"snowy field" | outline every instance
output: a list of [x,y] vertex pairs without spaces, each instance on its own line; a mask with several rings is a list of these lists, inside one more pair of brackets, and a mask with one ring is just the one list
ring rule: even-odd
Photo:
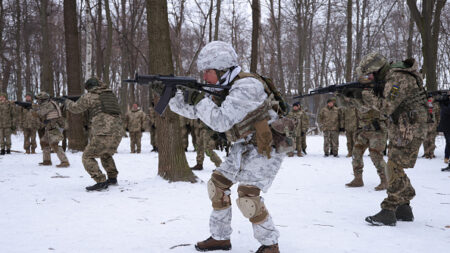
[[[143,138],[143,154],[129,154],[129,138],[123,139],[115,158],[119,173],[119,184],[101,192],[86,192],[84,187],[94,183],[82,166],[80,153],[68,153],[70,168],[56,168],[57,161],[56,155],[52,153],[53,167],[39,167],[43,154],[27,155],[20,153],[0,157],[0,253],[25,252],[151,252],[196,252],[193,246],[196,242],[209,237],[208,219],[211,209],[205,186],[214,167],[207,157],[205,161],[205,170],[194,173],[201,179],[202,183],[168,183],[157,176],[157,154],[150,153],[149,136],[146,132]],[[312,252],[378,252],[388,253],[417,252],[450,252],[450,173],[441,172],[440,168],[444,167],[443,158],[444,138],[438,137],[436,154],[438,159],[428,160],[419,157],[415,168],[407,171],[417,195],[411,204],[415,215],[415,222],[398,222],[396,227],[371,227],[363,220],[366,216],[376,214],[380,209],[379,205],[386,193],[372,190],[379,182],[375,169],[366,153],[364,177],[365,186],[361,188],[347,188],[343,185],[352,179],[351,158],[344,157],[347,153],[344,136],[340,136],[340,158],[324,158],[322,149],[323,141],[322,136],[308,136],[308,156],[301,158],[286,158],[269,192],[263,195],[267,206],[281,234],[279,243],[281,252],[289,253]],[[254,239],[249,221],[242,216],[234,201],[237,196],[236,185],[232,187],[233,211],[232,252],[245,253],[254,252],[260,244]],[[13,136],[13,150],[22,151],[22,135]],[[189,165],[195,165],[195,154],[191,145],[187,154]]]

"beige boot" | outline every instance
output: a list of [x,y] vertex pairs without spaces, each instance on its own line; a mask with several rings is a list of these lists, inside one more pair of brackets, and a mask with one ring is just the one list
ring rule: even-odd
[[274,244],[272,245],[268,245],[270,246],[264,245],[263,245],[260,247],[258,249],[255,253],[280,253],[279,249],[278,244]]
[[38,164],[41,166],[48,166],[52,165],[52,162],[47,160],[44,161]]
[[205,251],[224,250],[231,250],[231,245],[230,240],[215,240],[214,238],[210,237],[209,238],[203,241],[199,242],[195,245],[195,248],[199,251]]
[[355,174],[354,178],[351,182],[346,184],[347,187],[360,187],[364,186],[363,180],[362,178],[362,174]]
[[70,166],[69,162],[62,162],[58,165],[56,165],[56,167],[61,168],[65,168]]
[[380,177],[380,184],[374,188],[377,191],[385,190],[387,187],[387,181],[385,176],[383,175],[381,176]]
[[444,158],[444,163],[448,163],[447,164],[449,163],[449,158]]

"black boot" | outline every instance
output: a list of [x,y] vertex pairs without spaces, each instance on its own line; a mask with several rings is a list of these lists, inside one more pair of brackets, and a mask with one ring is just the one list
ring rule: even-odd
[[6,154],[11,154],[11,150],[9,149],[7,149],[6,152]]
[[108,185],[107,181],[105,181],[103,182],[97,183],[94,185],[86,187],[87,192],[88,191],[92,191],[97,190],[95,191],[100,191],[104,189],[107,189],[109,184]]
[[372,224],[373,225],[379,226],[383,225],[394,226],[396,225],[396,217],[394,211],[389,210],[385,209],[382,209],[380,212],[372,216],[369,216],[365,218],[365,221]]
[[5,155],[5,149],[1,149],[0,154],[1,155]]
[[109,184],[107,185],[117,185],[117,178],[108,178],[106,182]]
[[306,149],[302,149],[303,152],[306,156],[307,154]]
[[412,209],[409,204],[405,204],[398,206],[398,207],[395,213],[396,217],[397,220],[402,221],[412,221],[414,220],[414,216],[412,210]]
[[201,164],[196,164],[195,166],[190,169],[192,170],[203,170],[203,165]]
[[450,164],[448,167],[440,169],[442,170],[440,171],[450,171]]

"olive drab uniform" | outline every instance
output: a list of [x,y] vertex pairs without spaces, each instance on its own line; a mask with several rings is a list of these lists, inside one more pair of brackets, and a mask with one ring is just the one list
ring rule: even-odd
[[343,108],[343,117],[345,133],[346,133],[347,145],[348,154],[347,157],[351,157],[356,138],[355,134],[358,126],[357,117],[357,113],[356,110],[358,109],[351,105],[350,105]]
[[142,132],[145,131],[146,114],[141,110],[139,109],[131,109],[131,111],[126,114],[126,129],[128,129],[130,137],[130,145],[131,153],[136,153],[134,152],[140,153],[141,151],[141,144]]
[[70,165],[64,151],[61,146],[58,145],[61,140],[63,139],[64,121],[59,105],[49,99],[45,99],[40,102],[35,110],[40,119],[41,123],[43,123],[43,129],[44,131],[42,137],[40,137],[41,147],[43,151],[43,161],[42,165],[51,165],[51,150],[57,154],[57,156],[61,162],[61,164],[57,166],[66,167]]
[[185,118],[186,117],[179,116],[180,128],[182,140],[183,148],[186,152],[187,151],[188,145],[188,129],[189,119]]
[[302,121],[303,135],[301,135],[301,140],[302,150],[306,155],[306,150],[307,146],[306,137],[309,127],[310,123],[308,113],[306,110],[301,109],[302,113],[303,111],[302,117]]
[[[0,102],[0,142],[1,154],[10,153],[11,145],[11,137],[12,133],[16,128],[16,118],[15,107],[13,103],[7,100],[3,101],[5,102]],[[0,93],[0,96],[7,98],[6,94]]]
[[106,177],[99,168],[98,164],[95,158],[100,158],[101,163],[107,174],[108,179],[117,179],[118,172],[113,157],[121,141],[124,131],[120,114],[120,109],[118,105],[116,97],[111,90],[107,88],[106,84],[101,83],[100,85],[89,89],[87,93],[83,95],[75,102],[68,99],[64,100],[68,111],[77,114],[87,111],[89,116],[89,130],[90,128],[89,142],[84,151],[82,157],[82,161],[85,168],[88,173],[98,184],[106,181]]
[[197,165],[202,165],[206,154],[214,164],[217,168],[221,165],[222,161],[221,159],[214,150],[216,146],[215,141],[211,138],[214,132],[210,129],[203,123],[199,120],[196,120],[194,124],[196,133],[195,132],[196,138],[196,142],[197,140],[196,146],[197,158],[196,156]]
[[[300,110],[292,110],[287,116],[287,117],[292,118],[295,122],[295,133],[294,131],[295,144],[297,152],[297,156],[302,156],[301,152],[305,149],[302,144],[302,137],[306,134],[308,125],[305,121],[305,115],[304,117],[305,112],[299,109]],[[293,153],[289,153],[289,157],[293,155]]]
[[437,135],[437,126],[439,125],[440,119],[440,107],[439,102],[428,102],[427,105],[428,105],[427,122],[427,129],[426,134],[424,142],[423,140],[424,153],[423,157],[429,158],[430,159],[435,158],[435,156],[434,152],[436,147],[435,143],[435,139]]
[[362,90],[362,99],[351,99],[351,103],[352,107],[357,109],[357,117],[358,127],[355,133],[355,143],[353,148],[352,161],[353,171],[355,180],[345,185],[349,187],[358,187],[363,186],[363,182],[362,177],[364,164],[363,159],[364,152],[369,149],[370,157],[375,167],[380,178],[380,184],[374,190],[382,190],[386,189],[386,177],[385,175],[386,163],[383,158],[383,151],[385,147],[386,139],[386,120],[380,111],[381,101],[375,96],[371,90]]
[[335,156],[339,155],[338,154],[339,140],[339,131],[342,127],[342,123],[341,114],[339,110],[335,105],[330,108],[326,105],[325,107],[320,110],[318,117],[319,128],[323,131],[324,137],[324,152],[326,156],[331,154]]
[[406,204],[415,196],[415,191],[404,171],[405,168],[413,168],[416,162],[420,146],[423,141],[426,129],[427,115],[426,94],[422,86],[422,79],[417,70],[417,62],[413,60],[413,62],[403,62],[391,65],[386,77],[387,82],[384,89],[384,99],[381,111],[390,116],[390,121],[388,126],[389,148],[387,167],[386,174],[388,182],[387,192],[388,196],[381,204],[382,209],[395,211],[398,206]]
[[150,143],[152,147],[152,151],[157,151],[157,141],[156,124],[156,119],[157,113],[154,109],[154,107],[149,107],[149,113],[148,118],[150,133]]
[[[31,153],[35,153],[35,150],[37,146],[36,139],[36,135],[37,131],[40,126],[39,118],[35,116],[32,109],[29,109],[21,107],[20,110],[20,124],[23,131],[24,137],[24,148],[27,154]],[[38,104],[32,104],[32,107],[36,108]]]

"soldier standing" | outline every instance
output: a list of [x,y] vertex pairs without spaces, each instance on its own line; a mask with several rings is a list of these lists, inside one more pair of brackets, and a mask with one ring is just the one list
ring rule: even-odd
[[214,132],[210,129],[202,122],[199,120],[195,120],[195,128],[197,137],[196,140],[197,141],[196,146],[197,157],[196,158],[197,164],[190,169],[195,170],[203,170],[203,162],[205,157],[205,153],[215,165],[217,167],[221,166],[222,161],[219,157],[214,150],[215,146],[215,141],[211,138]]
[[299,107],[302,112],[303,112],[302,117],[302,126],[303,130],[302,131],[301,140],[302,150],[305,155],[307,154],[306,151],[307,145],[306,141],[306,137],[309,127],[310,123],[308,113],[308,111],[303,109],[300,103]]
[[[37,130],[40,125],[39,119],[33,113],[32,108],[27,108],[21,107],[21,127],[23,131],[24,137],[24,149],[27,154],[35,154],[35,150],[37,146],[36,140],[36,136]],[[38,105],[33,104],[33,94],[27,93],[25,97],[25,102],[32,103],[32,107],[36,107]]]
[[355,134],[355,141],[353,149],[352,163],[354,175],[354,179],[349,183],[345,185],[348,187],[361,187],[364,185],[362,176],[364,167],[363,156],[367,148],[369,149],[370,157],[375,167],[380,178],[380,184],[374,188],[378,191],[386,189],[387,185],[385,173],[386,163],[383,158],[383,151],[385,147],[386,139],[386,124],[382,117],[380,110],[380,102],[371,90],[364,90],[361,95],[362,99],[354,99],[348,100],[346,97],[344,100],[349,101],[352,108],[357,108],[357,115],[358,128]]
[[414,59],[408,59],[402,62],[390,64],[380,53],[372,53],[362,58],[356,72],[361,76],[366,75],[368,80],[373,80],[381,82],[386,82],[383,93],[383,103],[380,111],[389,117],[388,126],[389,146],[388,159],[386,173],[388,185],[387,188],[387,197],[382,201],[381,206],[382,210],[375,215],[366,217],[366,221],[374,225],[386,225],[395,226],[397,220],[406,221],[413,221],[414,217],[410,205],[410,201],[415,195],[415,191],[404,171],[407,168],[413,168],[417,159],[420,146],[423,141],[425,134],[427,116],[426,93],[422,85],[422,79],[417,70],[418,66]]
[[38,106],[35,110],[40,120],[43,124],[43,134],[41,138],[41,146],[43,150],[43,162],[38,164],[46,166],[52,165],[51,158],[51,150],[56,153],[61,163],[56,167],[69,167],[69,162],[67,158],[63,149],[58,145],[60,141],[62,141],[63,137],[62,133],[64,128],[64,120],[59,106],[55,102],[50,100],[50,95],[45,92],[40,92],[35,96],[38,102]]
[[156,125],[156,112],[154,109],[154,105],[153,102],[151,107],[149,107],[149,116],[148,114],[150,133],[150,143],[152,147],[151,153],[152,152],[158,152],[157,141],[157,137],[156,128],[155,123]]
[[16,130],[15,119],[15,107],[7,98],[7,93],[0,93],[0,144],[1,148],[0,155],[11,154],[11,136],[12,132]]
[[139,108],[137,104],[133,104],[132,107],[131,111],[126,114],[126,128],[129,133],[130,137],[130,143],[131,153],[140,153],[141,151],[141,142],[142,134],[145,130],[145,124],[146,116],[144,112]]
[[352,157],[352,153],[355,143],[356,136],[355,135],[355,131],[356,133],[358,123],[357,122],[357,114],[356,110],[358,110],[352,105],[347,105],[343,110],[343,115],[344,127],[346,135],[347,143],[347,147],[348,153],[346,157]]
[[[300,102],[295,102],[293,105],[292,110],[288,115],[287,117],[291,118],[296,122],[294,135],[295,139],[297,154],[298,157],[302,157],[302,150],[304,149],[302,146],[302,141],[301,137],[305,135],[304,118],[304,113],[300,108]],[[291,152],[287,154],[289,155],[287,156],[292,157],[295,153]]]
[[318,118],[319,127],[323,131],[324,137],[324,154],[327,158],[331,153],[334,157],[338,157],[339,140],[339,131],[343,129],[341,117],[341,114],[339,110],[335,105],[335,99],[331,98],[327,100],[327,105],[320,110]]
[[436,157],[434,153],[436,147],[435,143],[435,139],[437,135],[437,126],[439,125],[440,117],[440,107],[438,102],[435,102],[433,96],[429,96],[427,101],[428,109],[427,128],[426,135],[425,139],[423,143],[424,151],[423,157],[430,159],[431,159]]
[[[200,251],[221,250],[231,250],[230,236],[232,232],[231,223],[231,209],[230,188],[234,183],[239,183],[237,205],[246,218],[252,223],[255,238],[263,245],[255,252],[262,253],[279,252],[278,245],[279,233],[260,196],[261,191],[266,192],[272,183],[280,167],[284,154],[276,153],[270,145],[272,137],[266,116],[270,112],[272,117],[277,117],[275,112],[270,109],[271,99],[265,91],[265,83],[255,75],[242,72],[237,62],[237,55],[230,44],[220,41],[214,41],[207,44],[201,51],[198,57],[197,65],[207,83],[225,85],[230,85],[231,89],[222,101],[214,101],[208,97],[204,98],[199,101],[190,101],[195,105],[186,105],[183,94],[179,93],[169,102],[172,111],[192,119],[198,118],[214,131],[228,133],[227,135],[233,143],[228,157],[213,173],[208,185],[209,196],[212,202],[213,210],[210,217],[210,227],[211,237],[196,244],[196,249]],[[247,132],[249,126],[253,126],[251,132]],[[266,120],[261,120],[262,115]]]
[[[69,99],[65,99],[65,105],[68,111],[78,114],[88,110],[89,120],[89,130],[90,128],[89,142],[84,151],[82,157],[82,161],[85,168],[88,173],[96,182],[96,184],[86,187],[87,191],[99,190],[106,189],[109,185],[113,185],[117,184],[117,178],[118,172],[113,157],[120,143],[124,133],[120,114],[120,110],[117,99],[111,89],[108,89],[107,85],[102,82],[96,77],[92,77],[85,82],[85,88],[88,92],[80,97],[75,103]],[[108,180],[99,168],[98,164],[95,158],[100,158],[102,164],[107,174]]]

